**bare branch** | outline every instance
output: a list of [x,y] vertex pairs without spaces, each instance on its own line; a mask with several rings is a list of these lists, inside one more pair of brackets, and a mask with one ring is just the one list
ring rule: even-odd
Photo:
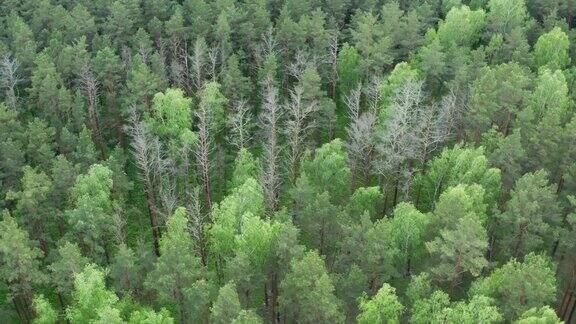
[[368,106],[370,111],[377,112],[380,104],[381,98],[380,88],[382,83],[382,79],[377,76],[372,76],[368,85],[365,89],[365,94],[368,101]]
[[208,213],[202,213],[201,205],[200,200],[200,188],[195,188],[187,195],[189,196],[187,209],[189,217],[189,224],[188,229],[196,244],[196,247],[204,265],[206,265],[207,257],[206,245],[204,231],[205,226],[207,218]]
[[231,130],[231,134],[229,137],[229,142],[239,150],[242,148],[248,147],[251,140],[250,129],[252,125],[251,109],[246,100],[242,100],[234,103],[233,106],[233,113],[229,121],[229,123]]
[[204,187],[205,201],[207,210],[211,210],[212,203],[211,194],[211,174],[212,166],[211,155],[213,148],[212,138],[210,132],[210,127],[211,123],[209,110],[204,103],[200,102],[196,115],[198,119],[198,143],[196,147],[196,153],[195,151],[197,165]]
[[18,99],[16,95],[15,90],[16,86],[21,83],[24,79],[19,76],[17,71],[20,65],[16,58],[11,58],[9,54],[7,54],[0,61],[0,86],[5,90],[6,102],[11,108],[15,109],[17,104]]
[[305,144],[310,134],[311,129],[316,126],[314,124],[310,119],[313,113],[318,110],[318,106],[315,100],[308,103],[303,100],[303,93],[304,91],[302,87],[296,87],[290,94],[290,101],[286,106],[286,110],[288,114],[288,119],[286,127],[286,131],[290,151],[288,155],[290,173],[292,182],[295,182],[299,172],[300,159],[305,149]]
[[380,156],[380,160],[377,166],[380,172],[385,173],[387,172],[398,173],[405,162],[413,158],[417,155],[421,140],[419,136],[418,125],[420,116],[425,108],[422,104],[424,99],[423,90],[423,85],[421,81],[410,80],[403,85],[397,92],[390,107],[390,116],[384,125],[384,130],[379,137],[380,142],[377,148]]
[[264,161],[265,165],[261,179],[267,202],[269,209],[273,211],[277,210],[278,206],[279,193],[281,178],[280,180],[279,160],[280,147],[278,142],[279,128],[279,122],[281,115],[280,106],[278,102],[278,90],[274,85],[272,78],[268,78],[264,81],[263,94],[263,111],[260,117],[261,121],[261,128],[264,132],[265,143],[264,144]]
[[218,59],[220,54],[219,48],[217,47],[213,47],[210,51],[209,49],[208,55],[210,62],[210,74],[213,81],[217,79],[218,75],[217,70]]
[[317,58],[311,55],[307,52],[303,50],[298,50],[295,55],[294,59],[287,67],[287,73],[291,76],[298,80],[299,80],[302,75],[306,69],[311,68],[315,68],[317,65]]
[[374,159],[376,142],[376,134],[377,117],[371,112],[367,112],[359,116],[354,117],[347,129],[348,139],[346,143],[346,147],[349,153],[350,161],[353,177],[354,187],[359,180],[365,184],[369,183],[369,180],[372,169],[372,164]]
[[353,121],[358,119],[360,115],[360,102],[362,90],[362,86],[361,84],[355,89],[351,90],[349,94],[345,96],[344,101],[348,109],[348,113],[349,119]]

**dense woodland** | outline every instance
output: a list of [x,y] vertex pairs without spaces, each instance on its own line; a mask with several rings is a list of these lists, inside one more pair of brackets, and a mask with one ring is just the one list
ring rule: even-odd
[[442,323],[575,323],[576,319],[576,59],[575,0],[1,0],[0,9],[0,319],[2,323]]

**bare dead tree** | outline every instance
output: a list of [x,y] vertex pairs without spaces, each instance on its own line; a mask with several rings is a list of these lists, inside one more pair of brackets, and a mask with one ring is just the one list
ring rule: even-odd
[[286,71],[287,69],[287,74],[291,76],[297,80],[299,80],[302,75],[306,69],[311,68],[316,68],[318,59],[316,57],[312,56],[307,52],[303,50],[298,50],[295,55],[293,61],[287,66]]
[[345,145],[348,151],[350,159],[350,165],[352,173],[352,187],[355,188],[359,182],[365,184],[369,183],[375,151],[376,137],[375,133],[377,121],[376,115],[372,110],[361,115],[361,106],[362,86],[360,83],[355,89],[351,90],[349,94],[344,97],[344,102],[348,109],[349,124],[347,128],[348,139]]
[[178,60],[173,58],[170,62],[170,74],[172,82],[175,85],[179,88],[184,89],[187,91],[186,78],[187,74],[185,66],[181,64],[182,63]]
[[207,256],[208,254],[206,246],[206,241],[204,231],[205,226],[208,214],[202,212],[200,200],[200,188],[194,188],[189,194],[188,204],[187,208],[189,217],[189,231],[194,240],[196,244],[196,247],[201,258],[203,265],[207,265]]
[[251,109],[246,100],[241,100],[234,103],[232,107],[233,112],[229,121],[230,131],[229,142],[235,147],[239,150],[243,148],[247,148],[252,137],[251,136],[250,131],[253,126],[251,112],[250,114]]
[[124,69],[127,69],[131,67],[132,65],[132,53],[130,49],[127,45],[122,45],[120,52],[120,54],[122,61]]
[[159,141],[151,136],[148,131],[145,124],[139,120],[134,108],[131,119],[129,130],[132,137],[132,146],[136,164],[139,168],[144,187],[150,219],[153,238],[154,251],[157,256],[160,256],[159,243],[160,236],[159,219],[158,215],[159,211],[156,196],[156,179],[159,170],[163,167],[163,163],[160,157],[161,147]]
[[350,124],[347,128],[348,139],[346,145],[350,159],[352,174],[352,184],[354,189],[360,183],[366,185],[370,182],[370,176],[372,172],[372,167],[375,154],[377,117],[371,112],[367,112],[359,116],[357,115],[352,119]]
[[366,98],[368,103],[369,110],[377,114],[381,98],[380,88],[382,83],[382,79],[378,76],[372,76],[368,84],[364,89]]
[[204,37],[198,37],[194,44],[193,54],[191,59],[192,61],[191,71],[194,85],[197,90],[201,89],[204,83],[205,79],[204,71],[205,69],[207,57],[207,46]]
[[217,68],[218,64],[218,60],[220,56],[220,52],[218,47],[214,47],[210,49],[208,53],[208,57],[210,62],[210,72],[211,80],[213,81],[217,80],[218,76]]
[[160,214],[162,222],[163,225],[173,213],[179,204],[179,198],[177,192],[177,187],[175,179],[177,179],[177,167],[172,159],[166,158],[162,161],[164,165],[162,176],[158,180],[158,195],[160,199]]
[[397,92],[390,107],[390,117],[385,123],[383,132],[379,135],[380,143],[378,146],[378,150],[382,158],[379,162],[381,171],[388,172],[398,170],[402,163],[409,159],[416,157],[420,143],[420,139],[416,130],[419,126],[417,124],[422,113],[424,96],[422,82],[411,80],[403,85]]
[[338,73],[338,62],[339,44],[339,40],[338,38],[339,32],[335,32],[331,34],[330,39],[328,61],[330,67],[329,90],[329,94],[332,99],[336,101],[336,86],[339,78]]
[[422,114],[422,110],[427,108],[423,104],[424,97],[423,90],[423,84],[421,81],[409,80],[397,91],[390,106],[390,115],[378,137],[379,142],[376,147],[379,158],[375,166],[380,174],[387,175],[395,180],[393,203],[395,205],[397,201],[401,175],[405,174],[404,168],[411,169],[413,160],[417,157],[421,144],[419,125],[420,119]]
[[142,60],[144,64],[148,64],[150,59],[151,54],[151,49],[142,45],[140,45],[140,46],[138,49],[138,53],[142,58]]
[[213,150],[213,139],[211,135],[210,124],[211,126],[210,113],[207,106],[201,101],[196,113],[198,120],[198,141],[195,153],[198,170],[203,184],[204,192],[205,206],[208,211],[211,210],[212,204],[212,199],[211,176],[212,167],[211,154]]
[[444,134],[445,137],[456,133],[457,140],[461,138],[461,131],[463,128],[463,117],[468,107],[468,97],[466,92],[455,89],[451,89],[449,93],[441,99],[438,110],[438,115],[437,120],[438,124],[437,131]]
[[116,210],[116,211],[113,216],[114,225],[115,229],[115,238],[116,242],[118,245],[126,243],[125,242],[125,233],[124,229],[125,229],[126,222],[125,218],[121,214],[120,210]]
[[106,149],[101,132],[99,119],[98,106],[99,90],[100,86],[99,82],[89,67],[85,67],[79,76],[79,83],[86,96],[88,107],[88,115],[89,123],[95,142],[101,153],[103,159],[106,159]]
[[187,94],[191,94],[191,87],[189,74],[188,72],[190,68],[189,63],[188,43],[187,38],[179,33],[175,33],[168,39],[171,54],[170,67],[170,74],[172,82],[180,88],[185,90]]
[[0,61],[0,83],[1,87],[5,90],[5,94],[6,102],[11,109],[16,109],[18,98],[15,91],[16,86],[24,80],[18,75],[18,69],[20,64],[16,58],[12,58],[8,53]]
[[261,179],[268,207],[272,211],[277,210],[278,206],[279,192],[281,180],[280,178],[279,159],[280,147],[278,138],[279,134],[279,122],[281,115],[280,106],[278,100],[278,90],[274,84],[274,81],[269,77],[264,81],[263,92],[263,103],[262,112],[260,116],[261,124],[261,128],[264,133],[264,167]]
[[360,110],[361,108],[360,103],[362,91],[362,86],[360,83],[357,88],[350,91],[350,93],[344,97],[344,102],[348,109],[348,116],[351,121],[356,120],[360,117]]
[[273,29],[271,26],[267,31],[262,37],[260,42],[258,42],[252,46],[253,56],[256,64],[252,67],[257,70],[262,67],[266,59],[270,55],[276,55],[277,53],[278,44],[275,38]]
[[311,118],[318,108],[316,101],[306,102],[303,99],[303,88],[297,86],[294,90],[290,92],[290,100],[286,105],[286,111],[288,115],[288,119],[286,123],[286,132],[289,148],[288,158],[290,178],[294,184],[298,176],[301,157],[305,150],[307,141],[311,130],[316,126]]

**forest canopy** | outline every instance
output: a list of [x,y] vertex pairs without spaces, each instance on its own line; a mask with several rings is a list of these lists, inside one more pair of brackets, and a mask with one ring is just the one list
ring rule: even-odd
[[0,2],[0,323],[65,323],[233,323],[238,324],[281,323],[576,323],[576,17],[576,0],[4,0]]

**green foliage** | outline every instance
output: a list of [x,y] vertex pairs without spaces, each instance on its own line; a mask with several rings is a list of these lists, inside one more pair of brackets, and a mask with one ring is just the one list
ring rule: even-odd
[[501,267],[493,271],[490,275],[485,278],[478,279],[472,286],[470,291],[471,295],[482,295],[494,298],[500,306],[500,308],[506,320],[511,320],[520,317],[523,313],[532,308],[545,306],[554,301],[556,290],[556,280],[554,274],[555,268],[551,261],[547,257],[534,254],[529,254],[524,257],[523,263],[513,259]]
[[400,302],[395,293],[395,289],[385,282],[384,284],[370,300],[365,296],[361,297],[360,304],[360,313],[357,318],[358,323],[399,323],[405,307]]
[[199,94],[200,103],[204,108],[209,116],[209,125],[213,130],[218,131],[221,126],[223,125],[224,121],[225,106],[229,100],[221,93],[220,84],[216,82],[210,82],[205,84]]
[[347,162],[348,156],[344,149],[341,139],[336,139],[331,142],[326,144],[316,150],[313,160],[312,158],[306,159],[302,162],[302,173],[309,179],[314,191],[318,193],[326,192],[329,196],[331,202],[341,205],[347,201],[350,193],[347,184],[350,183],[351,176],[351,172]]
[[[41,252],[33,243],[29,238],[28,233],[19,227],[15,219],[6,211],[4,211],[0,225],[0,279],[5,282],[10,293],[17,303],[22,303],[23,307],[30,307],[32,300],[33,290],[37,285],[41,284],[45,281],[45,277],[40,268],[40,262]],[[29,316],[31,310],[25,310],[23,316]]]
[[34,310],[37,315],[33,322],[35,324],[53,324],[57,323],[58,317],[58,313],[54,309],[51,304],[47,301],[43,295],[39,295],[34,298],[33,303]]
[[518,320],[513,323],[520,324],[536,324],[540,323],[551,324],[557,324],[564,323],[558,317],[555,311],[551,307],[547,306],[545,306],[538,308],[532,308],[523,313]]
[[447,294],[441,291],[435,291],[430,297],[419,300],[415,304],[411,318],[411,323],[470,323],[498,323],[502,321],[502,317],[492,299],[484,296],[474,296],[468,301],[460,301],[455,303],[451,303]]
[[362,78],[360,69],[361,57],[355,47],[345,43],[342,47],[338,55],[337,67],[338,77],[338,88],[341,96],[341,100],[359,85]]
[[534,173],[527,173],[518,180],[511,192],[511,196],[501,217],[503,227],[501,233],[503,244],[507,249],[507,255],[521,257],[533,251],[541,251],[545,248],[550,248],[559,235],[558,229],[561,223],[560,208],[556,198],[556,190],[555,185],[549,185],[548,174],[541,170]]
[[282,292],[279,303],[280,307],[292,321],[303,323],[316,323],[321,322],[344,323],[344,316],[339,309],[339,302],[334,293],[334,287],[325,267],[324,262],[316,251],[306,252],[302,259],[291,261],[291,270],[284,279],[281,284],[280,288]]
[[406,62],[397,63],[394,68],[390,73],[386,79],[380,86],[379,90],[380,98],[380,107],[379,116],[381,122],[385,122],[388,118],[389,113],[388,109],[394,97],[399,89],[407,82],[411,80],[417,80],[420,78],[418,70],[414,69]]
[[233,192],[222,200],[220,204],[214,206],[211,215],[213,222],[208,231],[211,252],[218,261],[218,267],[221,272],[224,269],[226,260],[232,256],[236,246],[235,235],[241,231],[245,215],[250,214],[259,217],[264,213],[264,197],[261,186],[252,178],[248,178],[241,186],[233,190]]
[[75,184],[71,189],[72,200],[74,207],[66,212],[66,216],[71,229],[79,239],[79,242],[82,248],[93,257],[100,257],[104,254],[106,247],[106,238],[110,238],[114,230],[114,221],[113,217],[114,209],[114,205],[111,194],[112,186],[112,173],[110,169],[100,164],[95,164],[89,169],[87,174],[78,176]]
[[141,310],[137,310],[131,313],[128,323],[133,324],[140,324],[138,323],[147,324],[170,324],[174,323],[174,321],[170,314],[167,310],[163,308],[160,312],[155,312],[152,310],[147,309]]
[[425,251],[424,246],[424,238],[429,226],[431,222],[429,216],[418,211],[412,204],[406,203],[399,203],[394,210],[393,216],[390,220],[390,234],[396,248],[400,251],[398,263],[408,275],[409,275],[414,264],[418,264],[424,255]]
[[483,68],[471,87],[471,104],[473,108],[470,110],[468,124],[476,137],[488,129],[492,125],[497,125],[500,131],[506,134],[511,126],[513,120],[512,117],[520,112],[527,94],[527,90],[530,85],[531,81],[529,73],[525,67],[513,62],[514,63],[506,63],[491,67],[490,66]]
[[245,311],[247,310],[241,310],[237,317],[230,323],[235,324],[261,324],[263,323],[262,319],[253,311],[251,310]]
[[241,186],[250,178],[257,179],[260,169],[259,161],[254,158],[250,151],[245,148],[241,148],[236,157],[234,161],[234,167],[231,180],[229,186],[232,190]]
[[74,286],[74,281],[70,279],[84,270],[85,266],[89,263],[89,259],[83,256],[77,244],[68,242],[64,242],[57,250],[58,255],[56,260],[48,266],[50,273],[52,282],[55,286],[57,292],[66,296],[72,293]]
[[190,130],[192,122],[191,121],[192,115],[191,111],[192,107],[192,99],[185,97],[183,91],[178,89],[168,89],[163,93],[158,93],[153,97],[152,114],[147,118],[153,133],[169,141],[170,149],[176,149],[186,144],[194,141],[192,131]]
[[446,149],[437,157],[429,162],[427,167],[428,171],[423,175],[416,177],[414,187],[416,191],[418,205],[421,210],[428,211],[434,206],[434,203],[446,188],[459,184],[476,184],[481,185],[484,190],[484,198],[483,202],[489,206],[496,202],[500,194],[500,170],[490,167],[484,153],[484,149],[481,147],[475,149],[456,146],[452,149]]
[[211,322],[217,324],[222,324],[231,323],[239,314],[241,308],[238,296],[234,282],[230,282],[222,287],[219,291],[218,296],[215,301],[211,308]]
[[570,44],[568,36],[559,28],[557,27],[551,31],[540,36],[534,46],[534,61],[537,67],[546,67],[553,71],[559,69],[564,69],[570,62],[569,50]]
[[559,323],[552,306],[564,313],[573,313],[565,285],[572,282],[576,239],[576,134],[573,0],[436,0],[432,1],[320,0],[162,0],[32,1],[0,0],[0,207],[4,214],[0,222],[0,320],[11,323],[277,323],[398,323]]
[[489,264],[484,256],[488,245],[488,240],[486,231],[481,222],[475,215],[467,215],[459,219],[452,229],[445,229],[440,231],[440,234],[434,241],[426,243],[427,248],[432,255],[437,257],[438,265],[431,270],[443,281],[451,281],[451,289],[458,285],[462,275],[468,273],[475,277]]
[[464,46],[471,47],[477,43],[485,26],[485,13],[483,9],[475,10],[470,10],[469,6],[464,5],[459,7],[453,7],[448,13],[445,20],[438,27],[437,35],[441,43],[444,47],[449,48],[452,46]]
[[146,282],[146,287],[156,292],[160,301],[169,306],[173,314],[179,314],[179,320],[183,322],[200,320],[206,310],[210,289],[205,280],[205,270],[202,266],[199,259],[194,253],[194,243],[187,229],[188,220],[185,208],[179,207],[167,222],[167,229],[160,241],[160,256],[156,262],[153,271],[149,273]]
[[361,55],[361,68],[364,75],[375,75],[381,73],[392,62],[393,58],[390,53],[392,45],[392,39],[387,35],[383,25],[373,13],[367,12],[358,12],[354,17],[354,27],[352,30],[352,38],[355,47]]
[[377,186],[373,187],[363,187],[357,188],[350,198],[349,209],[350,216],[355,219],[359,219],[363,213],[367,213],[371,219],[375,219],[379,214],[378,208],[383,200],[383,195],[380,191],[380,187]]
[[73,303],[66,309],[66,317],[72,323],[85,323],[93,321],[103,320],[109,316],[118,301],[118,297],[112,292],[106,289],[104,279],[105,273],[93,264],[88,264],[74,278]]
[[489,0],[487,6],[489,10],[487,17],[490,30],[496,33],[507,34],[516,28],[525,28],[528,15],[525,0]]

